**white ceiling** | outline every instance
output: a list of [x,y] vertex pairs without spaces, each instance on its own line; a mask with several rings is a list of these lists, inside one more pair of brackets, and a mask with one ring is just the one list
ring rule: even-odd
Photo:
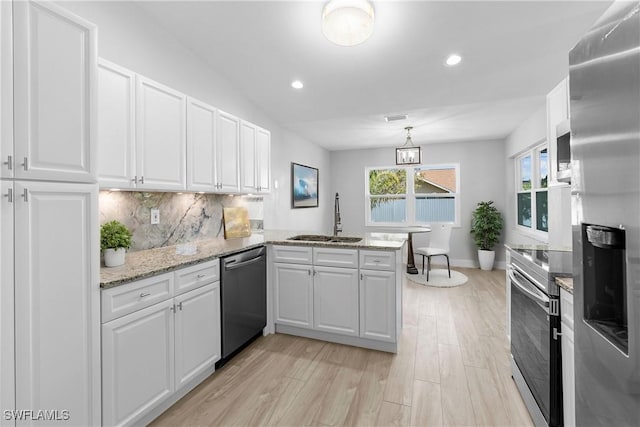
[[[413,138],[415,143],[496,139],[505,137],[542,105],[545,95],[568,73],[567,53],[612,1],[450,1],[373,1],[376,17],[373,36],[360,46],[340,47],[326,40],[321,33],[320,20],[323,2],[311,1],[143,1],[138,4],[185,46],[202,58],[277,122],[329,150],[400,145],[404,142],[405,126],[414,125]],[[462,54],[463,61],[458,67],[446,67],[442,63],[450,52]],[[386,124],[384,115],[408,112],[409,120]],[[293,90],[289,84],[298,78],[306,84],[302,90]]]

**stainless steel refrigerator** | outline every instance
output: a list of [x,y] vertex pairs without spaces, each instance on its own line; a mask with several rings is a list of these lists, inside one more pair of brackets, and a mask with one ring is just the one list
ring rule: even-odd
[[574,268],[574,291],[576,411],[576,426],[640,426],[640,2],[619,1],[614,3],[570,53],[570,90],[572,197]]

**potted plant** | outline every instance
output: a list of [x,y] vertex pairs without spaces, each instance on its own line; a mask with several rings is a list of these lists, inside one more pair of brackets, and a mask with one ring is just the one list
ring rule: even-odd
[[473,211],[470,231],[474,236],[474,241],[478,249],[478,254],[481,270],[492,270],[495,257],[495,252],[492,248],[498,243],[503,225],[503,220],[500,213],[493,204],[493,201],[486,202],[482,201],[477,204],[477,208]]
[[116,220],[104,223],[100,228],[101,246],[101,250],[103,251],[105,264],[106,267],[114,267],[122,265],[125,263],[125,251],[131,247],[132,240],[132,235],[125,225]]

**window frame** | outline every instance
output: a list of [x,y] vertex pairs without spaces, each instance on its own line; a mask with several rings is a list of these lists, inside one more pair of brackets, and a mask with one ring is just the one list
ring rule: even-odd
[[[455,228],[459,228],[461,224],[460,200],[461,196],[460,171],[460,163],[452,163],[408,165],[380,166],[365,167],[364,173],[365,177],[365,190],[364,194],[365,202],[365,227],[389,227],[396,228],[421,226],[433,224],[450,224]],[[454,196],[455,212],[455,222],[416,221],[416,207],[415,178],[414,174],[416,169],[445,169],[451,168],[455,170],[456,178],[456,192],[452,193],[420,193],[421,198],[428,195],[439,197],[447,197]],[[405,170],[407,175],[405,193],[402,195],[390,195],[386,196],[378,195],[374,195],[373,198],[379,197],[400,198],[404,197],[406,201],[405,222],[373,222],[371,219],[371,202],[372,196],[369,189],[369,175],[372,170],[388,170],[390,169],[401,169]]]
[[[537,144],[526,150],[514,157],[515,179],[515,198],[514,202],[515,222],[516,230],[522,233],[543,241],[548,241],[549,199],[550,171],[549,147],[546,141],[540,144]],[[519,223],[519,219],[518,200],[519,194],[530,194],[531,206],[531,227],[524,226]],[[539,230],[537,222],[537,193],[543,191],[547,193],[547,231]],[[522,179],[521,160],[528,156],[531,156],[531,188],[527,190],[522,189]],[[540,154],[547,149],[547,184],[545,188],[541,186]]]

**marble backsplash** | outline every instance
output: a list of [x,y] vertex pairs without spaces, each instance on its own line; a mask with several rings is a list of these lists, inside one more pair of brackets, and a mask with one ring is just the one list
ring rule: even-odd
[[[99,198],[100,224],[116,219],[126,225],[133,234],[133,244],[130,251],[136,251],[179,244],[187,242],[224,236],[222,216],[224,207],[247,207],[253,230],[261,230],[263,226],[263,205],[261,197],[212,194],[111,191],[100,191]],[[158,208],[160,213],[160,223],[155,225],[150,224],[150,208]]]

